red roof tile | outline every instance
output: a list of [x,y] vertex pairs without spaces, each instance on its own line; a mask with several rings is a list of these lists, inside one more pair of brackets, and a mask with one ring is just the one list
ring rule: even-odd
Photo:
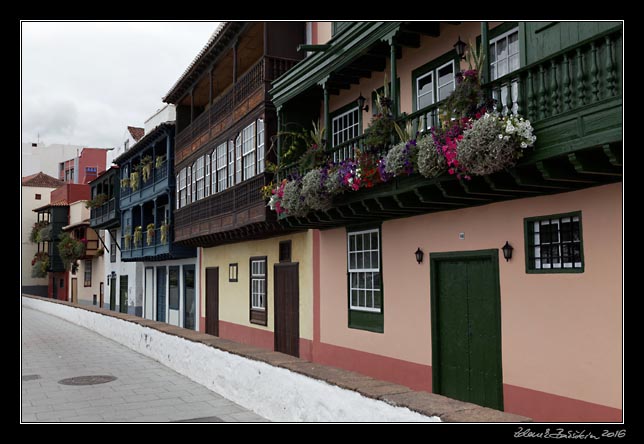
[[128,126],[127,128],[134,140],[138,142],[144,135],[145,132],[143,128]]
[[22,186],[38,187],[57,188],[65,184],[60,180],[41,172],[35,174],[23,177],[22,180]]
[[32,211],[36,212],[52,207],[68,207],[69,205],[68,201],[66,199],[63,199],[56,201],[34,209]]

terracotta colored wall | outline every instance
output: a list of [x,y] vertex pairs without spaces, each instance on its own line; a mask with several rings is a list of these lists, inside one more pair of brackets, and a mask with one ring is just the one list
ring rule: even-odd
[[[564,194],[509,201],[455,211],[443,212],[384,222],[382,228],[384,302],[384,335],[348,328],[346,276],[346,229],[320,231],[320,306],[321,342],[425,365],[431,365],[429,253],[500,248],[507,240],[515,247],[513,259],[507,263],[500,252],[500,283],[501,287],[503,383],[617,408],[622,406],[622,296],[621,292],[622,254],[621,184],[613,184]],[[526,274],[525,269],[523,217],[561,213],[581,210],[586,272],[579,274]],[[419,246],[425,251],[425,261],[418,266],[413,253]],[[459,240],[459,232],[465,233],[465,240]]]
[[316,31],[316,39],[315,44],[323,44],[327,42],[331,39],[332,35],[332,22],[315,22],[317,30]]

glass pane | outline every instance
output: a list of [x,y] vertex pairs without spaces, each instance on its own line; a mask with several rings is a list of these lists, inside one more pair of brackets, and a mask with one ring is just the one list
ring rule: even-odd
[[350,253],[350,260],[349,269],[356,269],[356,253]]
[[365,253],[362,255],[364,259],[364,268],[367,269],[371,268],[372,267],[371,262],[371,257],[369,253]]
[[184,269],[184,328],[195,330],[195,309],[196,305],[195,290],[195,273],[194,266],[185,266]]
[[452,93],[454,84],[450,83],[446,85],[439,88],[438,95],[438,99],[439,101],[445,99]]
[[508,56],[507,51],[507,40],[504,38],[496,42],[496,54],[498,59],[503,59],[507,57]]
[[371,235],[371,243],[372,249],[376,250],[377,249],[379,248],[378,233],[376,232],[372,232]]
[[358,281],[357,274],[355,273],[351,273],[350,276],[350,283],[351,281],[350,287],[355,289],[356,287],[357,289]]
[[454,79],[454,72],[453,63],[452,63],[440,68],[438,71],[438,84],[440,85],[444,85]]
[[375,273],[373,273],[373,278],[374,288],[376,289],[380,289],[381,287],[381,277],[379,272]]
[[367,233],[362,235],[363,239],[363,248],[366,250],[370,250],[371,248],[371,244],[370,240],[371,238],[369,234]]
[[430,73],[418,79],[417,80],[417,95],[419,96],[427,94],[432,92],[433,88],[433,73]]
[[417,103],[417,108],[420,109],[424,108],[433,104],[434,103],[433,98],[433,94],[427,94],[418,98]]
[[364,267],[364,262],[363,258],[364,254],[362,253],[356,253],[356,268],[359,269],[363,269]]
[[169,309],[179,310],[179,267],[173,267],[175,266],[169,268]]
[[496,79],[499,77],[496,74],[496,64],[494,64],[490,66],[490,69],[491,79]]
[[351,293],[351,305],[353,306],[357,306],[358,304],[358,291],[356,290],[352,290]]
[[373,293],[373,307],[376,308],[380,309],[382,306],[382,296],[380,291],[379,290],[375,290]]
[[508,36],[508,41],[509,51],[508,51],[510,55],[517,54],[518,54],[519,50],[518,31],[513,33]]
[[365,286],[365,273],[358,273],[358,284],[357,288],[363,289]]
[[490,63],[494,63],[496,60],[496,52],[495,45],[493,42],[490,46],[488,53],[489,54],[490,62]]
[[359,290],[359,306],[364,307],[366,306],[366,294],[364,290]]
[[519,67],[519,55],[517,54],[510,56],[509,61],[509,70],[510,72],[518,69]]
[[379,255],[377,251],[373,251],[372,253],[371,251],[371,267],[375,269],[379,269]]
[[356,236],[356,249],[357,251],[361,251],[363,248],[363,239],[361,235],[357,235],[359,236]]

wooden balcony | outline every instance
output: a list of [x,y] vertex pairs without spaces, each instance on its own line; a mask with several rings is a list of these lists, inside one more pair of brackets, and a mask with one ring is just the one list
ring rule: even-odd
[[[622,27],[596,35],[511,73],[484,86],[488,94],[496,99],[497,111],[518,113],[531,121],[538,141],[515,167],[489,175],[465,180],[446,174],[430,180],[417,174],[396,178],[389,182],[355,192],[346,192],[334,198],[332,210],[309,213],[306,217],[280,216],[280,223],[289,228],[324,228],[371,220],[380,220],[486,204],[498,201],[574,190],[619,181],[622,177],[622,63],[618,53],[621,47]],[[400,118],[401,127],[410,120],[414,129],[422,131],[438,124],[440,102]],[[327,150],[327,158],[337,161],[355,157],[356,150],[364,147],[364,135]],[[295,165],[281,166],[281,177],[306,174]]]
[[90,209],[90,225],[92,228],[99,229],[113,228],[119,226],[120,222],[120,216],[118,202],[117,198],[112,198],[100,206],[100,207]]
[[167,192],[169,185],[169,172],[172,167],[172,163],[164,160],[159,168],[152,167],[150,176],[146,182],[140,176],[138,186],[136,190],[132,190],[131,186],[120,189],[120,207],[123,208],[129,207],[151,199],[160,194]]
[[262,173],[236,186],[198,201],[174,212],[175,228],[174,234],[176,241],[186,245],[207,247],[225,243],[268,236],[278,231],[283,231],[277,223],[274,213],[268,209],[260,193],[260,189],[270,181],[270,174]]
[[175,160],[177,164],[204,145],[230,127],[259,105],[269,100],[267,92],[270,88],[270,82],[280,76],[293,66],[299,60],[264,56],[244,74],[226,91],[213,101],[212,105],[205,111],[193,120],[191,124],[176,135],[175,144]]

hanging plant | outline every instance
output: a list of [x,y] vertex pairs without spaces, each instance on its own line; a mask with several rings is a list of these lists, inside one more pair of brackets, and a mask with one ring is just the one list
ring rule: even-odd
[[158,169],[162,167],[166,156],[164,155],[157,155],[155,158],[155,167]]
[[104,249],[103,247],[99,247],[96,251],[96,256],[99,257],[97,256],[102,256],[104,253]]
[[135,247],[139,247],[141,245],[142,237],[142,228],[141,226],[137,226],[134,230],[134,245]]
[[120,179],[120,187],[123,189],[127,189],[129,186],[129,178],[127,177]]
[[439,176],[446,168],[446,164],[445,157],[439,151],[436,146],[432,137],[428,135],[426,135],[417,139],[417,158],[418,172],[426,178],[430,179]]
[[125,241],[124,248],[125,250],[129,250],[131,245],[131,240],[132,236],[130,233],[126,233],[124,237],[124,243]]
[[41,221],[37,221],[33,226],[29,238],[30,242],[34,243],[38,243],[42,241],[43,240],[41,236],[41,230],[49,225],[49,222],[43,220]]
[[146,230],[146,244],[151,247],[154,237],[155,227],[154,223],[151,223],[147,225]]
[[130,186],[133,191],[137,190],[139,186],[139,174],[136,170],[130,174]]
[[69,233],[62,233],[59,237],[60,241],[58,244],[58,248],[61,259],[65,265],[65,269],[69,270],[71,265],[72,269],[74,269],[73,265],[80,259],[84,257],[86,253],[86,240],[77,240],[71,237]]
[[331,208],[331,196],[326,191],[324,187],[324,177],[321,169],[315,168],[307,173],[302,179],[301,199],[304,206],[313,210],[318,210],[325,211]]
[[161,226],[160,229],[160,240],[163,245],[165,245],[167,242],[167,238],[169,226],[170,225],[164,222]]
[[47,271],[49,268],[50,261],[48,252],[37,252],[31,262],[32,267],[32,271],[31,276],[35,278],[42,278],[47,277]]
[[97,194],[93,199],[86,201],[85,207],[89,209],[92,208],[96,208],[101,206],[106,202],[108,201],[108,197],[107,194],[101,193],[102,194]]

